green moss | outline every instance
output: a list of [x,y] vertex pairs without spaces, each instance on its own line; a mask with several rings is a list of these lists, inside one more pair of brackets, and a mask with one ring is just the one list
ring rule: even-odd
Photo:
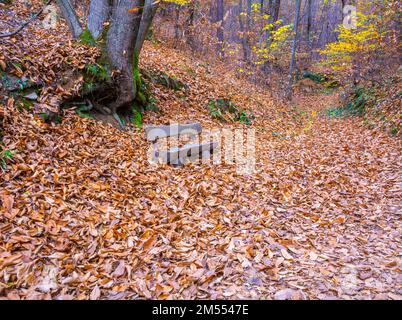
[[92,36],[88,28],[86,28],[82,33],[80,36],[80,39],[81,43],[82,43],[89,46],[96,46],[97,42]]
[[143,125],[143,117],[139,107],[138,107],[136,103],[133,103],[132,108],[132,113],[130,121],[136,128],[141,129]]
[[25,98],[21,98],[20,103],[21,108],[27,110],[27,111],[31,111],[33,107],[34,103],[32,100],[29,100]]
[[85,96],[86,95],[90,94],[95,89],[96,85],[96,83],[91,79],[86,79],[82,87],[81,94]]
[[207,107],[211,116],[222,121],[225,121],[224,113],[229,113],[234,115],[235,120],[243,124],[250,125],[252,124],[252,120],[253,116],[249,111],[245,110],[240,110],[234,103],[227,99],[219,99],[215,100],[210,100]]
[[88,75],[93,77],[93,80],[106,81],[110,80],[110,77],[106,67],[103,66],[99,64],[90,64],[85,67],[85,71],[87,74]]

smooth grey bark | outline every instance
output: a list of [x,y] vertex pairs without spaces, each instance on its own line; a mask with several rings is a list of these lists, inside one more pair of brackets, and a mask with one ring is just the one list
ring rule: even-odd
[[309,46],[311,45],[311,37],[312,19],[313,19],[312,14],[312,4],[313,0],[307,0],[307,6],[306,8],[307,12],[306,17],[307,15],[306,30],[306,39]]
[[197,0],[193,0],[189,5],[189,14],[188,18],[186,22],[186,30],[185,28],[186,41],[191,50],[193,51],[196,49],[195,46],[194,28],[194,24],[196,16],[196,11],[198,6],[198,2]]
[[223,27],[224,21],[224,0],[218,0],[217,3],[216,18],[216,22],[219,23],[217,29],[217,35],[218,43],[217,50],[218,48],[218,53],[222,58],[224,55],[223,45],[224,39],[224,25]]
[[111,11],[109,0],[91,0],[90,5],[88,21],[87,26],[89,31],[94,39],[97,40],[102,35],[104,28],[104,23],[109,19]]
[[[117,91],[117,96],[116,100],[103,110],[106,112],[111,113],[118,119],[117,114],[117,110],[124,107],[126,112],[135,100],[141,103],[146,103],[146,98],[141,91],[141,80],[138,65],[139,55],[147,32],[151,24],[157,8],[152,1],[138,0],[114,0],[111,10],[111,23],[107,35],[106,47],[102,48],[107,55],[108,61],[111,68],[117,71],[117,75],[113,77],[113,83],[116,87]],[[102,33],[104,23],[108,17],[107,13],[111,8],[106,6],[110,1],[93,0],[91,3],[91,10],[90,15],[92,15],[91,24],[95,36]],[[69,0],[58,0],[59,5],[67,20],[71,26],[71,31],[75,37],[79,36],[82,32],[76,13]],[[103,7],[97,7],[96,4],[103,4]]]
[[69,0],[57,0],[57,3],[60,9],[61,14],[66,21],[74,38],[78,38],[82,33],[83,32],[81,24],[75,11],[74,8]]
[[119,87],[119,92],[118,97],[114,103],[109,107],[114,115],[119,108],[128,106],[131,102],[135,100],[137,93],[137,84],[134,80],[134,69],[136,57],[135,56],[135,46],[140,26],[142,11],[129,12],[130,9],[142,7],[145,1],[137,0],[121,0],[114,2],[111,25],[107,35],[107,48],[108,56],[113,67],[117,69],[120,73],[118,81]]
[[279,18],[280,9],[281,5],[281,0],[270,0],[269,2],[270,18],[271,23],[272,23],[276,22]]
[[239,28],[241,34],[241,38],[243,53],[243,59],[247,64],[250,60],[250,49],[248,39],[248,32],[244,25],[243,19],[241,14],[243,10],[243,1],[239,0],[238,8]]
[[292,90],[293,80],[293,75],[296,61],[296,53],[298,44],[299,32],[300,8],[301,10],[301,0],[296,0],[295,19],[294,25],[294,29],[295,35],[292,48],[292,52],[289,70],[289,76],[288,93],[287,95],[289,99],[292,97],[293,89]]
[[146,38],[147,34],[149,30],[158,7],[158,3],[154,4],[154,0],[145,0],[144,5],[143,11],[140,24],[138,33],[135,45],[135,49],[136,53],[140,53],[144,42]]

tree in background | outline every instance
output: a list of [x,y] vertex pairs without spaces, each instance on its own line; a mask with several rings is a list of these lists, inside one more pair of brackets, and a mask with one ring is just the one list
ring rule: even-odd
[[399,1],[389,1],[386,3],[380,0],[371,0],[358,6],[356,28],[348,28],[342,25],[338,27],[338,40],[327,44],[324,49],[319,51],[323,57],[321,61],[322,64],[331,68],[337,74],[339,78],[344,80],[351,79],[353,83],[357,83],[362,80],[368,80],[377,82],[381,81],[381,76],[386,74],[385,69],[400,64],[400,43],[398,40],[399,27],[393,22],[398,20]]
[[289,80],[287,96],[290,99],[292,95],[293,89],[292,90],[293,82],[294,70],[296,62],[296,53],[298,44],[299,32],[299,24],[300,16],[301,4],[301,0],[296,0],[295,18],[294,29],[294,39],[292,48],[290,65],[289,70]]

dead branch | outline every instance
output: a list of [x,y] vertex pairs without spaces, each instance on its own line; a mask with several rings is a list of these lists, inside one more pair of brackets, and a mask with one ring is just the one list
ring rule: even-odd
[[22,24],[16,29],[10,33],[0,34],[0,38],[10,37],[15,35],[25,28],[27,25],[31,23],[39,17],[39,16],[44,10],[53,0],[48,0],[47,2],[33,17]]

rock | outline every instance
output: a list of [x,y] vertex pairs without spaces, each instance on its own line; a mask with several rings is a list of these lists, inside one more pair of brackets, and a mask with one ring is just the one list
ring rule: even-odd
[[35,100],[35,102],[38,98],[38,96],[36,92],[34,91],[35,92],[31,92],[31,93],[24,96],[24,98],[28,99],[29,100]]
[[276,300],[305,300],[306,298],[305,294],[302,291],[298,290],[288,289],[284,289],[275,293],[274,298]]

